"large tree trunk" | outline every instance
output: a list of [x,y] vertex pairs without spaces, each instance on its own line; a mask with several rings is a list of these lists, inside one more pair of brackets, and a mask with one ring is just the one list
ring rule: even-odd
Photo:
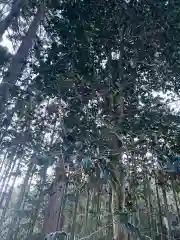
[[[113,141],[113,155],[115,152],[117,158],[115,163],[113,163],[114,170],[117,182],[114,187],[112,183],[112,204],[113,226],[113,230],[114,240],[124,240],[128,239],[128,237],[127,230],[125,226],[121,221],[121,213],[125,213],[125,182],[127,174],[123,163],[123,151],[122,146],[119,145],[119,140],[122,143],[118,136],[114,134]],[[126,25],[125,23],[123,27],[118,26],[118,33],[120,42],[119,49],[118,70],[118,74],[119,92],[117,97],[116,95],[116,103],[117,107],[113,106],[115,109],[115,111],[117,118],[116,122],[118,127],[121,127],[123,119],[124,119],[124,84],[124,61],[125,51],[124,40],[124,36]],[[116,77],[114,76],[112,80],[113,83],[116,83],[117,81]],[[111,61],[112,59],[112,52],[111,54]],[[119,17],[121,14],[120,12]],[[120,23],[120,18],[119,21]]]
[[111,159],[113,167],[114,176],[111,180],[112,192],[112,200],[111,204],[113,220],[113,230],[114,240],[126,240],[128,236],[126,227],[125,226],[121,219],[121,214],[125,214],[125,185],[127,174],[125,167],[123,164],[123,152],[122,148],[119,148],[118,137],[114,135],[113,138],[114,150],[113,148],[114,153],[111,157]]
[[[126,240],[128,237],[127,230],[125,226],[121,221],[121,213],[125,213],[125,187],[126,175],[127,175],[125,167],[124,169],[123,158],[123,151],[122,147],[119,147],[119,137],[115,135],[114,134],[113,141],[112,139],[114,145],[113,148],[114,153],[112,154],[115,156],[113,165],[116,179],[116,181],[115,186],[112,182],[112,206],[113,224],[113,228],[114,240]],[[119,115],[118,125],[119,123],[120,125],[123,118],[123,110],[124,106],[123,97],[123,93],[122,90],[119,99],[119,106],[117,110],[117,114]]]
[[28,0],[13,0],[13,1],[10,13],[8,14],[4,20],[0,22],[0,39],[1,39],[4,33],[12,23],[13,19],[18,17],[20,13],[21,8],[26,5],[27,1]]
[[112,206],[113,224],[113,228],[114,240],[126,240],[128,236],[127,237],[127,232],[125,227],[123,223],[121,221],[121,213],[123,213],[125,209],[125,185],[124,187],[125,179],[125,174],[119,168],[118,171],[121,171],[120,175],[120,184],[118,187],[116,184],[116,189],[112,188]]
[[49,200],[48,206],[47,210],[45,214],[43,228],[43,234],[45,235],[55,231],[59,230],[59,218],[60,214],[59,212],[63,203],[67,186],[67,178],[65,175],[64,166],[64,162],[59,161],[57,168],[56,177],[51,186]]
[[[117,181],[115,184],[112,181],[112,205],[113,225],[113,230],[114,240],[126,240],[128,237],[127,230],[125,226],[121,221],[121,214],[125,212],[125,186],[126,174],[127,174],[123,164],[123,152],[122,148],[119,148],[119,140],[117,136],[113,136],[114,149],[116,158],[114,163],[111,164],[113,164],[115,176]],[[123,96],[122,94],[119,100],[120,108],[119,106],[118,112],[120,116],[119,123],[121,122],[123,115]]]
[[33,41],[35,40],[37,31],[41,21],[44,14],[44,5],[42,4],[39,8],[34,19],[31,24],[28,31],[21,44],[17,52],[12,59],[11,63],[5,77],[4,78],[0,86],[0,112],[1,114],[4,110],[5,104],[9,97],[9,90],[13,87],[20,76],[21,75],[21,71],[24,65],[24,61],[27,59],[29,52],[33,45]]

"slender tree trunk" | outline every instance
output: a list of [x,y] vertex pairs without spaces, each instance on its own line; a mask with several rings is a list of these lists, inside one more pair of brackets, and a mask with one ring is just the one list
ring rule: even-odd
[[12,154],[7,155],[7,158],[9,158],[9,161],[8,162],[5,170],[1,180],[0,183],[1,188],[2,190],[1,189],[0,200],[0,207],[4,198],[4,196],[6,193],[6,192],[10,178],[11,178],[11,173],[13,170],[16,162],[15,157],[17,156],[15,156],[17,149],[18,148],[14,148],[11,153]]
[[19,16],[21,8],[27,4],[27,0],[13,0],[13,1],[10,13],[8,14],[4,20],[0,22],[0,39],[1,39],[4,33],[8,28],[11,24],[14,18],[17,18]]
[[[28,181],[29,183],[30,176],[31,176],[34,165],[33,163],[30,163],[25,177],[22,186],[20,193],[18,197],[18,200],[17,200],[15,208],[18,209],[22,209],[22,205],[24,202],[24,198],[27,191],[28,185],[29,187]],[[12,219],[11,224],[9,228],[9,231],[8,231],[6,240],[11,240],[13,236],[16,229],[17,229],[18,217],[17,213],[15,213]]]
[[[140,221],[139,208],[138,203],[137,190],[136,192],[137,188],[137,183],[136,185],[138,177],[137,172],[137,162],[135,157],[135,153],[133,151],[132,153],[132,157],[131,155],[133,165],[132,168],[132,174],[131,172],[132,177],[130,187],[131,185],[130,189],[132,190],[132,193],[135,199],[134,204],[134,206],[136,210],[135,215],[133,220],[132,218],[132,220],[137,227],[139,228],[140,226]],[[132,144],[134,144],[134,140],[132,140]]]
[[87,199],[85,213],[85,218],[84,231],[84,235],[86,235],[87,234],[88,222],[89,209],[90,197],[90,191],[88,188],[87,195]]
[[74,207],[73,215],[73,219],[71,228],[70,239],[68,240],[74,240],[75,233],[76,221],[78,208],[79,194],[79,192],[76,192],[76,197]]
[[113,231],[112,227],[113,219],[111,209],[112,195],[112,190],[110,186],[109,188],[109,192],[108,207],[108,211],[109,215],[108,220],[108,224],[109,226],[107,230],[107,240],[112,239],[113,237]]
[[0,86],[0,113],[4,112],[5,105],[9,97],[9,90],[13,87],[20,76],[21,75],[21,71],[24,65],[24,61],[27,59],[29,52],[33,45],[33,41],[35,40],[37,31],[41,21],[44,14],[44,5],[42,4],[39,8],[34,19],[31,24],[28,31],[21,44],[17,52],[13,57],[6,75],[3,80]]
[[13,163],[11,160],[9,160],[5,168],[3,173],[2,174],[1,180],[0,183],[1,188],[0,199],[1,199],[4,192],[5,183],[8,177],[8,176],[10,173]]
[[4,222],[6,214],[8,210],[9,204],[11,200],[12,194],[13,192],[16,179],[15,177],[13,180],[13,181],[12,185],[9,190],[7,198],[5,204],[3,204],[3,208],[2,213],[0,219],[0,226],[2,226]]
[[45,166],[41,171],[40,176],[41,174],[41,180],[40,187],[39,198],[35,208],[32,213],[31,217],[30,218],[31,220],[29,226],[27,235],[26,240],[31,240],[32,238],[34,228],[37,220],[41,205],[43,201],[44,197],[44,187],[46,180],[46,175],[47,169]]
[[[3,175],[3,170],[4,170],[4,168],[6,168],[6,166],[8,163],[7,163],[7,154],[8,154],[8,151],[6,151],[5,153],[3,153],[3,159],[1,160],[1,163],[0,163],[0,177]],[[0,178],[1,179],[1,178]],[[0,181],[1,181],[1,180]]]
[[[96,190],[93,188],[90,195],[90,204],[91,202],[90,207],[90,209],[89,214],[90,212],[89,217],[88,232],[87,232],[88,234],[94,231],[95,231],[95,226],[94,228],[95,224],[94,217],[95,208],[96,194]],[[93,237],[92,235],[92,240],[93,240],[94,235]]]
[[69,203],[67,216],[66,220],[66,223],[67,227],[66,228],[66,232],[70,233],[72,224],[72,220],[73,210],[74,205],[72,201]]
[[167,215],[166,214],[168,225],[168,230],[167,228],[168,234],[168,240],[172,239],[171,238],[171,222],[169,218],[169,211],[167,198],[166,191],[164,187],[165,186],[162,186],[162,190],[164,203],[165,211]]
[[96,229],[99,229],[100,225],[100,211],[101,207],[100,196],[100,191],[98,191],[97,196],[96,211],[97,216],[96,219]]
[[154,211],[152,201],[152,193],[151,184],[151,180],[148,180],[147,185],[148,183],[148,194],[149,192],[148,197],[148,199],[150,212],[151,228],[151,236],[153,240],[155,237],[155,235],[157,231],[157,225],[155,224],[154,217]]
[[151,237],[152,233],[151,235],[152,231],[151,217],[150,215],[151,213],[149,205],[147,189],[148,189],[147,184],[148,181],[146,177],[145,178],[143,184],[144,182],[144,191],[145,203],[147,211],[147,217],[149,230],[148,235],[150,235]]
[[10,169],[7,169],[10,171],[6,172],[9,174],[6,175],[2,185],[3,185],[2,195],[1,196],[0,201],[0,205],[1,207],[6,196],[9,185],[9,182],[12,176],[11,174],[15,169],[16,163],[16,159],[13,159],[12,164],[11,166],[10,164]]
[[[9,204],[11,200],[12,195],[14,188],[15,183],[18,175],[16,174],[14,178],[13,179],[12,186],[11,186],[8,194],[8,198],[6,200],[5,207],[4,205],[0,220],[0,226],[2,226],[4,221],[5,216],[7,212]],[[18,165],[16,169],[17,174],[18,173],[20,168],[20,162],[19,160]]]
[[178,223],[180,223],[180,213],[178,205],[178,201],[177,196],[175,189],[174,181],[171,177],[171,183],[174,197],[175,205],[176,205],[176,209],[178,217]]
[[[28,182],[28,186],[24,195],[23,200],[21,205],[21,209],[19,210],[23,211],[24,209],[25,203],[28,196],[29,191],[32,181],[33,175],[33,171]],[[18,235],[20,232],[21,217],[17,216],[17,219],[13,235],[13,239],[15,240],[18,239]]]
[[58,230],[62,230],[64,223],[65,215],[64,217],[64,212],[66,200],[66,196],[68,187],[68,182],[67,182],[65,187],[64,190],[63,196],[64,196],[62,201],[61,204],[59,211],[58,223],[57,228]]
[[163,230],[162,212],[161,203],[160,199],[158,186],[157,182],[157,178],[156,180],[156,184],[155,182],[156,186],[156,192],[157,198],[158,208],[159,214],[158,215],[159,219],[158,230],[160,234],[160,240],[163,240],[163,236],[162,235],[164,231]]

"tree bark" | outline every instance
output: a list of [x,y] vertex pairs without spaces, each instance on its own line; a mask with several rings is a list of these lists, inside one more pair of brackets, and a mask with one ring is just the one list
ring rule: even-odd
[[[7,162],[7,156],[8,152],[7,150],[4,154],[3,152],[3,159],[1,159],[0,168],[0,176],[3,176],[3,173],[4,167],[5,169],[8,163]],[[0,181],[1,183],[1,178]]]
[[65,190],[67,186],[67,179],[65,175],[65,172],[63,172],[64,167],[64,163],[63,160],[60,160],[57,167],[61,168],[62,170],[62,172],[60,174],[57,170],[56,175],[56,177],[51,186],[49,200],[48,206],[45,214],[43,228],[43,234],[45,235],[55,231],[59,230],[59,212],[61,207],[64,200],[65,194]]
[[152,195],[151,191],[152,193],[151,184],[151,179],[147,179],[147,183],[148,191],[149,194],[148,195],[149,208],[150,212],[151,228],[151,236],[153,240],[155,237],[155,235],[157,231],[157,224],[154,223],[154,211],[152,201]]
[[121,221],[120,214],[124,212],[125,208],[125,191],[124,186],[125,178],[121,175],[122,180],[121,182],[121,186],[119,186],[119,189],[116,189],[112,188],[112,208],[113,222],[113,226],[114,240],[126,240],[128,236],[127,237],[126,229],[124,225]]
[[149,181],[147,177],[147,171],[144,169],[145,172],[143,184],[144,186],[144,193],[145,203],[147,211],[147,218],[149,231],[148,234],[150,236],[152,236],[153,226],[152,227],[151,215],[151,211],[149,199],[149,190],[150,192],[149,185]]
[[64,194],[63,201],[62,200],[61,204],[59,211],[58,224],[58,225],[57,229],[61,231],[63,227],[65,219],[64,212],[66,200],[66,196],[68,187],[68,183],[67,181],[65,188],[64,187],[64,191],[63,196]]
[[100,217],[101,202],[100,201],[100,191],[98,191],[97,194],[96,211],[96,215],[97,213],[96,220],[96,229],[99,229],[101,220]]
[[[125,213],[125,182],[127,173],[124,167],[123,160],[123,151],[122,146],[119,146],[119,140],[118,136],[114,136],[113,139],[113,150],[116,154],[117,158],[118,162],[117,160],[113,165],[114,169],[115,176],[116,175],[117,182],[114,187],[112,183],[112,204],[113,226],[113,230],[114,240],[127,240],[128,238],[127,230],[125,226],[121,221],[121,213]],[[117,107],[115,111],[117,118],[117,123],[118,127],[122,125],[122,122],[124,118],[124,64],[125,48],[124,41],[124,37],[126,25],[124,21],[123,26],[123,27],[118,26],[118,36],[120,43],[119,48],[118,71],[118,75],[117,77],[113,76],[112,82],[114,83],[113,87],[116,87],[115,83],[118,83],[119,87],[118,95],[116,101]],[[112,52],[110,55],[112,61]],[[122,19],[118,19],[119,23]]]
[[164,203],[164,206],[166,214],[168,226],[167,233],[168,231],[168,240],[172,239],[171,238],[172,233],[171,230],[171,222],[169,216],[169,211],[167,198],[166,191],[164,186],[162,186],[162,190]]
[[73,219],[71,228],[70,239],[68,240],[74,240],[76,227],[76,221],[78,208],[79,194],[79,192],[76,192],[76,197],[74,207],[73,215]]
[[21,71],[24,65],[24,61],[27,59],[29,52],[33,45],[33,41],[35,40],[37,31],[41,21],[44,14],[44,5],[42,4],[39,8],[32,22],[26,35],[22,41],[22,42],[17,52],[13,57],[8,70],[1,84],[0,85],[0,113],[4,112],[5,105],[9,97],[9,92],[12,87],[13,87],[20,76],[21,75]]
[[[8,161],[9,154],[5,154],[7,155],[3,157],[6,159],[4,159],[5,163],[4,169],[1,169],[1,175],[0,173],[1,177],[0,182],[1,190],[0,197],[1,199],[1,195],[2,195],[5,182],[9,174],[13,163],[14,157],[13,155]],[[14,154],[15,156],[15,153]]]
[[171,183],[174,197],[175,205],[176,205],[176,209],[178,217],[178,223],[180,223],[180,213],[178,205],[178,201],[176,192],[175,188],[174,179],[171,178]]
[[155,179],[156,183],[155,181],[156,189],[157,201],[158,205],[158,209],[159,213],[158,216],[159,218],[158,231],[161,235],[160,236],[160,240],[163,240],[163,234],[162,236],[163,232],[163,227],[162,214],[162,210],[161,203],[160,199],[158,186],[157,182],[157,178]]
[[90,197],[90,191],[88,188],[87,193],[87,199],[85,213],[85,217],[84,232],[84,236],[87,234],[88,222],[89,209]]
[[108,206],[107,210],[109,214],[108,220],[108,224],[109,226],[106,232],[107,234],[107,240],[112,239],[113,237],[113,230],[112,225],[113,219],[111,210],[112,194],[112,190],[110,186],[109,187],[109,195],[108,200],[107,204],[108,202]]

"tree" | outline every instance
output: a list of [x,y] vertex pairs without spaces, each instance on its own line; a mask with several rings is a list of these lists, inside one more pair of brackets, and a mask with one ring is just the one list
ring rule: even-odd
[[[179,92],[178,81],[179,3],[175,1],[168,3],[164,1],[158,1],[154,3],[142,1],[119,2],[71,1],[52,1],[46,6],[47,14],[44,24],[46,39],[39,38],[32,52],[34,57],[32,66],[33,78],[28,75],[28,81],[22,81],[25,85],[18,86],[13,96],[17,104],[10,109],[6,104],[8,124],[2,124],[1,148],[4,155],[12,150],[11,162],[6,160],[11,157],[4,156],[2,182],[10,181],[13,166],[17,166],[16,152],[19,148],[24,150],[22,155],[23,165],[21,169],[32,161],[37,170],[33,175],[34,185],[33,189],[29,189],[24,199],[23,211],[11,213],[12,203],[7,199],[5,204],[10,206],[6,212],[6,222],[3,226],[2,236],[7,234],[12,226],[11,219],[18,219],[16,231],[10,237],[17,239],[39,236],[40,232],[50,233],[52,231],[63,230],[70,234],[70,238],[93,239],[156,239],[162,235],[165,239],[174,237],[178,238],[178,232],[171,213],[178,212],[179,191],[178,187],[179,177],[177,173],[165,171],[174,155],[179,154],[179,115],[173,112],[163,98],[154,95],[154,91],[166,93],[170,90],[173,96]],[[37,190],[38,197],[33,196],[38,183],[39,170],[44,166],[45,170],[50,166],[55,167],[54,179],[50,181],[55,190],[54,195],[48,199],[43,197]],[[90,161],[90,170],[85,169],[82,159]],[[29,214],[33,209],[37,209],[41,201],[42,206],[37,214]],[[59,159],[64,161],[61,168],[57,166]],[[65,195],[59,190],[58,186],[63,187]],[[48,205],[50,217],[45,213]],[[11,187],[5,190],[11,194]],[[54,223],[46,229],[49,222]],[[15,152],[10,148],[15,145]],[[177,38],[170,37],[173,33]],[[20,193],[24,192],[22,185]]]
[[[92,3],[88,5],[83,2],[72,5],[65,3],[61,6],[63,18],[58,22],[57,15],[51,22],[54,33],[50,32],[50,36],[59,37],[61,44],[53,43],[49,53],[46,64],[42,63],[42,72],[37,78],[39,84],[43,84],[48,87],[48,92],[55,93],[58,88],[53,86],[52,81],[56,79],[55,75],[61,74],[65,75],[65,88],[68,75],[74,71],[78,72],[81,77],[74,75],[75,81],[72,82],[72,86],[76,88],[73,95],[73,91],[66,91],[64,100],[72,107],[76,107],[71,103],[71,99],[76,99],[86,94],[85,105],[88,103],[88,96],[92,100],[97,98],[95,94],[100,90],[106,94],[99,93],[104,100],[104,107],[100,106],[103,110],[103,121],[105,119],[107,123],[113,125],[110,129],[116,129],[119,125],[120,134],[126,138],[133,134],[137,135],[132,114],[140,114],[138,97],[144,98],[145,91],[150,90],[149,95],[143,102],[148,102],[152,96],[152,90],[163,89],[160,80],[162,75],[161,66],[163,57],[168,57],[164,53],[166,49],[166,45],[160,41],[161,33],[160,36],[155,34],[150,40],[145,37],[151,32],[151,22],[156,22],[154,32],[158,34],[159,28],[158,22],[164,20],[158,19],[159,13],[152,17],[151,14],[155,8],[159,7],[159,2],[157,5],[133,3],[123,5],[127,10],[128,13],[122,13],[122,8],[117,7],[114,11],[112,6],[107,9],[102,3],[96,6]],[[107,35],[112,37],[107,44],[107,37],[105,40],[99,37],[100,41],[99,46],[97,43],[93,45],[93,40],[97,41],[98,33],[103,31],[101,26],[109,30]],[[120,203],[119,209],[124,209],[124,197],[125,193],[124,189],[118,191],[121,196],[117,197],[117,190],[112,194],[116,195],[116,204]],[[58,64],[58,69],[55,74],[51,64],[50,74],[47,75],[47,67],[55,56],[59,59]],[[136,119],[142,121],[144,127],[144,131],[154,126],[144,125],[144,118],[142,114]],[[142,17],[145,21],[145,28],[139,29],[136,26],[142,22]],[[154,40],[162,52],[159,53],[160,57],[157,57]],[[106,67],[103,69],[101,65],[103,56],[107,60]],[[93,29],[87,31],[86,29],[91,26],[88,20],[93,18]],[[116,172],[117,178],[121,182],[121,186],[124,186],[125,180],[120,180],[119,171]],[[114,169],[119,169],[119,162],[114,163]],[[116,138],[114,138],[114,144],[113,149],[117,150]],[[119,226],[119,233],[114,232],[116,240],[121,231]],[[113,15],[115,11],[120,18],[122,19],[116,19]],[[151,132],[150,135],[143,136],[145,139],[152,138]],[[101,11],[101,21],[98,17],[97,11]],[[103,76],[110,76],[107,80],[103,82]],[[69,53],[62,57],[64,49]],[[163,10],[166,12],[166,5],[162,3]],[[116,59],[111,58],[112,54],[117,54]],[[140,85],[144,87],[144,92],[138,88]],[[43,72],[46,68],[46,75],[43,80]],[[156,68],[154,68],[154,63],[159,63]],[[153,77],[154,71],[159,72]],[[103,19],[103,9],[106,14]],[[57,57],[62,50],[62,56]],[[149,88],[149,82],[154,87]],[[117,30],[113,31],[114,24]],[[170,67],[170,62],[165,63]],[[96,74],[98,69],[101,74]],[[117,21],[121,23],[117,27]],[[63,83],[60,84],[62,93],[62,87]],[[147,111],[153,107],[149,106]],[[64,73],[63,69],[66,69],[66,73]],[[146,82],[147,77],[150,81]],[[91,47],[89,51],[87,46]],[[82,103],[84,99],[80,98]],[[138,49],[142,50],[141,54]],[[102,48],[106,50],[100,51]],[[83,87],[79,87],[82,83]],[[108,103],[111,108],[108,108]],[[80,106],[81,109],[85,106]],[[133,126],[129,127],[130,123]]]

